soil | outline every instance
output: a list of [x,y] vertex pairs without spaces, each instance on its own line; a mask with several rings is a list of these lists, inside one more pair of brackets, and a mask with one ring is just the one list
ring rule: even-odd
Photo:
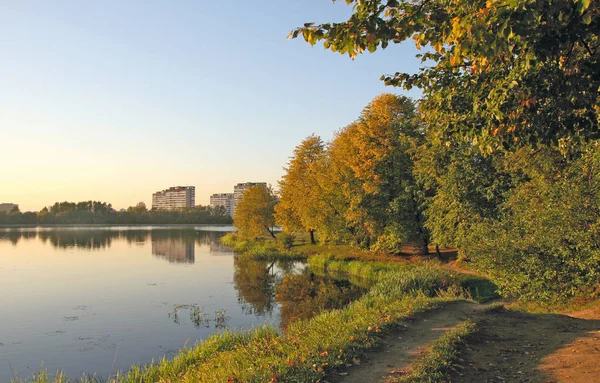
[[550,314],[531,314],[509,310],[491,311],[480,310],[485,306],[467,302],[456,302],[439,309],[421,314],[400,326],[398,330],[384,336],[381,350],[368,353],[362,358],[357,359],[355,365],[340,372],[330,380],[337,383],[385,382],[388,377],[405,373],[414,359],[446,331],[470,316],[477,322],[479,330],[469,340],[462,350],[457,372],[450,378],[450,382],[478,383],[523,382],[539,383],[562,382],[600,383],[600,307],[568,315]]
[[512,311],[484,313],[478,322],[479,331],[464,349],[462,367],[462,371],[453,377],[452,382],[541,382],[545,383],[556,382],[578,382],[587,383],[600,382],[600,319],[600,309],[595,309],[579,314],[564,315],[552,314],[530,314]]
[[367,353],[361,358],[356,358],[354,365],[339,372],[331,380],[337,383],[385,382],[389,376],[405,373],[411,361],[418,357],[420,353],[426,350],[427,345],[441,336],[448,330],[478,310],[483,306],[470,302],[461,301],[447,304],[442,308],[420,314],[400,325],[397,330],[385,336],[381,343],[381,349]]

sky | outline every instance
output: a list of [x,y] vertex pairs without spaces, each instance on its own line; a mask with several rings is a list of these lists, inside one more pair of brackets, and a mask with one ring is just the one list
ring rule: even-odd
[[392,45],[386,50],[360,56],[355,60],[308,44],[301,39],[287,40],[288,32],[306,22],[344,21],[352,11],[345,3],[326,0],[241,0],[109,1],[0,1],[0,202],[19,203],[21,211],[38,210],[57,201],[97,200],[110,202],[117,210],[143,201],[150,206],[152,193],[176,185],[196,186],[196,204],[208,205],[211,193],[232,192],[234,183],[260,180],[276,185],[293,150],[307,136],[314,133],[329,141],[334,132],[354,121],[372,98],[386,91],[418,98],[418,94],[384,86],[379,76],[399,71],[417,72],[419,64],[413,44]]

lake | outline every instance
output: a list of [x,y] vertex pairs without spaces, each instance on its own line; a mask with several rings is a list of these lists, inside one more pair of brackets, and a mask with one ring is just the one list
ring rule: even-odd
[[41,366],[53,373],[60,369],[72,378],[87,373],[95,373],[105,378],[119,370],[124,371],[132,364],[142,364],[174,355],[183,347],[189,347],[216,332],[225,329],[245,329],[266,324],[277,326],[284,332],[287,325],[295,320],[308,318],[323,309],[341,307],[362,294],[364,290],[344,280],[314,275],[302,262],[256,262],[238,256],[220,244],[220,237],[234,228],[225,226],[180,227],[105,227],[0,229],[0,382],[8,381],[14,377],[24,378],[39,370]]

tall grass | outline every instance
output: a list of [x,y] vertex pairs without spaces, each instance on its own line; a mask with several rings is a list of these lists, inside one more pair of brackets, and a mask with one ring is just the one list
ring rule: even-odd
[[[339,260],[336,256],[324,254],[309,257],[308,263],[312,269],[320,269],[329,272],[339,272],[354,276],[358,276],[368,281],[373,286],[373,291],[378,292],[383,296],[390,295],[392,291],[383,291],[388,287],[392,288],[396,294],[413,294],[417,292],[433,295],[449,291],[461,294],[478,302],[484,302],[498,297],[495,285],[486,279],[476,276],[462,274],[442,268],[437,261],[427,261],[420,263],[397,263],[350,261]],[[377,283],[384,281],[387,283]]]

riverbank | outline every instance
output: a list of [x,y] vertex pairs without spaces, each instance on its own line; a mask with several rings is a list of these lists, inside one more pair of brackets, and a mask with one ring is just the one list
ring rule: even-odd
[[[303,382],[331,381],[335,382],[374,381],[391,370],[397,382],[439,381],[460,381],[466,353],[483,329],[490,328],[471,318],[473,309],[482,312],[478,318],[499,315],[495,310],[480,310],[480,302],[488,302],[498,297],[493,284],[489,280],[471,273],[463,273],[433,259],[401,257],[350,250],[344,246],[287,245],[282,241],[245,241],[233,235],[226,235],[222,242],[242,253],[238,257],[275,260],[305,259],[311,269],[323,275],[346,276],[369,291],[357,300],[340,309],[324,311],[310,319],[293,322],[284,332],[268,326],[240,332],[224,331],[190,348],[184,348],[172,359],[164,359],[147,366],[133,366],[126,372],[104,379],[84,378],[83,382],[134,383],[167,382]],[[31,379],[17,382],[38,383],[66,383],[68,379],[41,374]],[[396,363],[389,362],[391,347],[395,347]]]
[[[272,327],[263,327],[248,331],[220,333],[193,347],[184,349],[173,359],[165,359],[147,366],[134,366],[127,372],[101,380],[106,382],[131,383],[166,381],[239,382],[289,381],[306,382],[322,380],[335,374],[367,351],[379,346],[383,336],[393,331],[405,321],[417,314],[432,310],[458,300],[471,299],[471,292],[464,288],[463,282],[457,273],[445,270],[434,263],[410,264],[406,262],[397,262],[385,268],[379,262],[354,260],[349,263],[355,276],[365,279],[377,275],[369,291],[357,300],[340,309],[324,311],[308,320],[299,320],[291,324],[283,333]],[[26,382],[45,383],[63,383],[67,379],[60,376],[56,378],[41,374]],[[280,244],[263,244],[259,247],[274,252]],[[299,252],[295,249],[279,256],[287,258],[298,256]],[[333,273],[333,262],[328,262],[330,270],[322,267],[321,272]],[[249,257],[262,257],[264,253],[256,252],[243,255]],[[251,244],[246,244],[249,249],[256,248]]]

